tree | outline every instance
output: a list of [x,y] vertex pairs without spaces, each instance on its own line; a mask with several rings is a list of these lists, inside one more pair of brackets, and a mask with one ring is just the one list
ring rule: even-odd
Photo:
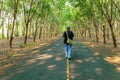
[[14,0],[14,15],[13,13],[14,17],[12,27],[12,29],[10,39],[10,46],[12,49],[12,42],[13,38],[14,28],[16,17],[17,12],[18,8],[18,6],[19,0]]

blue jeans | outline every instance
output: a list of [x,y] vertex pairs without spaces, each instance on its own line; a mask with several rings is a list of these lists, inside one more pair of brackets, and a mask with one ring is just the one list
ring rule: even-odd
[[64,44],[65,52],[65,57],[67,58],[71,58],[71,45],[67,44]]

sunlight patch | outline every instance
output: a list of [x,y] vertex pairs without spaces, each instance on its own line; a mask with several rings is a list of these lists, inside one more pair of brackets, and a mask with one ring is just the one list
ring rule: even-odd
[[37,59],[41,59],[44,60],[52,58],[53,56],[49,54],[41,54],[43,55],[39,55],[38,54]]
[[73,79],[81,75],[79,74],[71,73],[71,78]]
[[92,58],[94,57],[92,57],[85,59],[86,62],[90,62],[90,61],[94,62],[96,61]]
[[112,56],[114,57],[106,57],[105,60],[110,63],[115,64],[120,64],[120,57],[116,56]]
[[117,72],[120,72],[120,67],[118,67],[116,68]]
[[76,65],[74,64],[70,64],[70,68],[75,69],[76,67]]
[[48,70],[54,70],[56,67],[56,65],[50,65],[46,68],[48,68]]
[[58,61],[62,60],[62,58],[60,57],[56,57],[55,60]]
[[102,69],[100,68],[96,68],[95,70],[97,74],[101,75],[102,73]]
[[51,49],[47,49],[47,51],[51,51]]
[[34,51],[31,52],[33,53],[38,53],[40,51],[36,50]]
[[35,62],[37,60],[35,59],[31,59],[26,61],[28,63],[26,64],[31,64]]
[[61,44],[56,44],[57,46]]
[[80,63],[82,63],[82,60],[75,60],[75,62]]
[[12,64],[10,63],[8,64],[7,64],[3,66],[0,67],[0,74],[1,74],[8,68],[12,66]]
[[[34,58],[26,61],[28,63],[26,64],[31,64],[38,60],[44,60],[52,58],[52,55],[47,54],[43,54],[41,55],[36,55],[38,56]],[[41,62],[41,64],[42,64],[42,63]]]
[[97,56],[100,54],[97,52],[95,52],[94,55]]

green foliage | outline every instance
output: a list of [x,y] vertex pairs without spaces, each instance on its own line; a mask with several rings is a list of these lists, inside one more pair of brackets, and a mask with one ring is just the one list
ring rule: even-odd
[[25,45],[27,46],[32,46],[36,44],[36,42],[31,42],[27,44]]
[[[66,26],[70,25],[73,28],[79,27],[81,31],[82,30],[87,30],[88,28],[92,29],[93,29],[93,26],[88,26],[93,24],[93,21],[94,17],[97,21],[99,25],[100,24],[102,23],[102,19],[105,19],[101,13],[100,7],[102,4],[102,7],[106,14],[108,13],[110,17],[110,8],[109,10],[111,4],[111,0],[49,0],[33,0],[33,5],[32,5],[30,9],[31,2],[32,0],[19,0],[18,10],[17,17],[16,21],[17,21],[19,27],[18,31],[14,30],[15,31],[14,34],[15,36],[22,35],[24,32],[25,34],[25,22],[24,24],[25,15],[31,17],[35,12],[35,14],[30,23],[31,23],[30,27],[32,27],[32,29],[36,28],[36,26],[34,26],[37,18],[38,20],[38,24],[39,28],[41,26],[45,28],[46,29],[48,29],[51,25],[58,29],[59,31],[63,31],[64,30]],[[6,26],[8,26],[8,28],[11,32],[12,24],[14,7],[14,0],[3,0],[3,7],[0,6],[1,11],[6,15],[2,17],[10,17],[10,23],[5,25]],[[120,20],[120,15],[118,11],[118,8],[117,10],[114,4],[113,8],[113,12],[112,13],[115,18],[115,15],[117,19]],[[119,0],[115,0],[117,6],[118,4],[119,6],[120,2]],[[34,33],[34,30],[32,30],[29,32],[30,34]],[[24,13],[23,5],[25,5],[25,14]],[[0,1],[0,5],[2,5],[2,1]],[[100,2],[101,1],[103,1],[101,4],[100,6]],[[109,9],[107,12],[106,9],[107,8]],[[24,45],[19,45],[22,46]],[[29,17],[28,18],[25,19],[28,19]],[[91,30],[93,31],[95,30]]]
[[37,45],[36,44],[36,42],[31,42],[27,44],[19,44],[19,47],[22,48],[29,46]]
[[21,48],[24,48],[25,46],[25,44],[19,44],[20,49]]

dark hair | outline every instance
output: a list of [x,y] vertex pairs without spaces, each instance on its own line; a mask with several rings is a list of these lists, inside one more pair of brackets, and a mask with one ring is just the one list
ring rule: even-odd
[[66,29],[70,29],[70,25],[69,27],[68,25]]

